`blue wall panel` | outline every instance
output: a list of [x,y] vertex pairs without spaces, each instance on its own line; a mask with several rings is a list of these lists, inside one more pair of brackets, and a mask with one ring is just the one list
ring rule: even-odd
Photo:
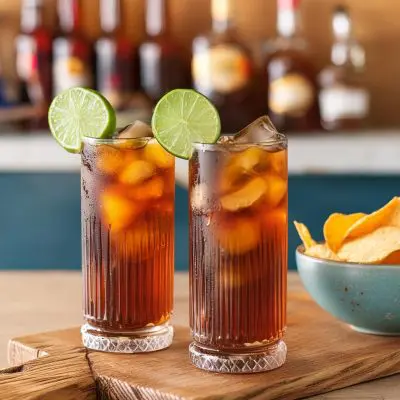
[[[0,173],[1,202],[0,209],[0,269],[80,269],[80,179],[78,173]],[[300,242],[291,222],[296,219],[307,224],[316,240],[322,238],[322,223],[331,212],[370,212],[384,204],[399,192],[400,177],[348,176],[295,176],[290,178],[289,187],[289,268],[295,268],[294,259],[294,250]],[[187,191],[177,187],[176,206],[176,270],[186,270],[188,261],[188,214]]]

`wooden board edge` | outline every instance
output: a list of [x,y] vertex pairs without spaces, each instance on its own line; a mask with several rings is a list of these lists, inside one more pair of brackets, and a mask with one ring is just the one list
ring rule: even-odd
[[97,390],[101,393],[102,398],[109,400],[135,400],[140,399],[163,400],[189,400],[187,397],[183,397],[170,393],[160,391],[152,388],[133,385],[121,380],[114,378],[103,376],[97,376],[96,379]]
[[0,371],[1,400],[11,400],[22,399],[27,400],[50,399],[68,400],[72,399],[81,400],[96,400],[96,384],[86,356],[86,351],[82,350],[68,350],[62,353],[46,356],[31,360],[17,367],[13,367]]
[[[245,398],[250,400],[255,399],[278,400],[298,400],[299,387],[302,387],[302,391],[301,398],[306,398],[310,396],[322,395],[333,391],[350,387],[358,384],[365,383],[378,379],[391,376],[400,373],[400,352],[386,354],[384,359],[377,360],[372,356],[368,356],[357,359],[349,366],[348,363],[338,364],[322,370],[317,373],[308,374],[300,377],[285,379],[286,388],[282,391],[282,386],[280,382],[271,387],[261,388],[256,389],[252,392],[244,391],[233,393],[229,400],[241,399]],[[210,400],[210,397],[195,396],[193,400]]]
[[63,342],[58,345],[56,339],[52,345],[49,345],[55,337],[57,340],[59,336],[63,337],[71,335],[76,335],[80,328],[75,326],[74,328],[70,328],[33,334],[14,338],[9,340],[7,350],[8,362],[10,366],[15,366],[38,358],[53,353],[52,349],[56,350],[58,347],[63,349],[78,350],[82,348],[78,343],[71,342],[68,346]]
[[[318,373],[307,374],[300,377],[285,379],[286,388],[282,389],[281,381],[272,387],[258,388],[253,391],[243,391],[233,392],[227,397],[216,395],[208,395],[194,394],[188,397],[173,391],[165,391],[149,387],[136,385],[117,378],[98,375],[95,378],[99,392],[107,399],[114,400],[132,400],[147,398],[154,400],[212,400],[221,398],[233,400],[245,399],[286,400],[299,400],[299,387],[303,387],[301,398],[323,394],[373,380],[390,376],[400,372],[400,352],[386,354],[383,360],[377,360],[372,356],[368,356],[357,359],[350,365],[346,363],[335,365]],[[268,371],[265,375],[267,380]]]
[[43,356],[49,354],[44,351],[24,344],[17,339],[11,339],[8,343],[8,349],[7,353],[8,359],[8,366],[14,367],[36,359]]

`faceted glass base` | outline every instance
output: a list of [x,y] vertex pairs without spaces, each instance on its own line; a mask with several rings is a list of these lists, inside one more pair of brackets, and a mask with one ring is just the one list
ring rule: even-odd
[[120,336],[91,327],[89,324],[84,324],[81,329],[82,339],[83,344],[86,348],[98,351],[117,353],[138,353],[158,351],[166,348],[171,345],[173,338],[173,327],[166,324],[163,326],[157,326],[156,329],[152,328],[135,333],[121,333]]
[[248,354],[230,354],[221,352],[213,352],[204,349],[193,343],[189,346],[189,353],[191,361],[198,368],[209,371],[221,373],[254,373],[267,371],[275,369],[281,366],[285,363],[287,351],[286,345],[282,340],[265,352]]

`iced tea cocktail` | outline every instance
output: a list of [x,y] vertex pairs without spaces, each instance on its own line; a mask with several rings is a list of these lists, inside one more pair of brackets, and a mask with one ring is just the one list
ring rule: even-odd
[[81,330],[85,347],[97,350],[128,353],[152,351],[167,347],[171,344],[173,333],[169,323],[173,306],[174,240],[174,157],[168,153],[152,138],[122,139],[105,139],[83,138],[81,178],[82,212],[82,237],[84,316],[86,323]]
[[287,183],[287,143],[284,135],[276,134],[262,143],[236,143],[228,141],[213,145],[197,144],[190,163],[190,323],[193,342],[190,347],[190,359],[199,368],[217,372],[244,373],[265,371],[279,367],[286,361],[286,346],[282,339],[286,328],[287,242],[287,222],[288,206]]

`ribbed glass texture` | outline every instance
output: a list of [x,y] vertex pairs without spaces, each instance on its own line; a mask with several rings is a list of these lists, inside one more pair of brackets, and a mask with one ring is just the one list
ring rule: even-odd
[[87,139],[84,144],[82,155],[81,182],[82,208],[82,255],[84,318],[89,325],[110,336],[123,333],[128,335],[144,329],[154,329],[169,322],[173,305],[174,213],[174,159],[153,140],[149,139],[133,140],[99,140]]
[[232,145],[198,146],[190,163],[190,322],[193,340],[197,347],[206,351],[218,351],[218,354],[231,353],[248,354],[265,351],[277,344],[283,336],[286,328],[287,244],[287,151],[286,142],[270,145]]

